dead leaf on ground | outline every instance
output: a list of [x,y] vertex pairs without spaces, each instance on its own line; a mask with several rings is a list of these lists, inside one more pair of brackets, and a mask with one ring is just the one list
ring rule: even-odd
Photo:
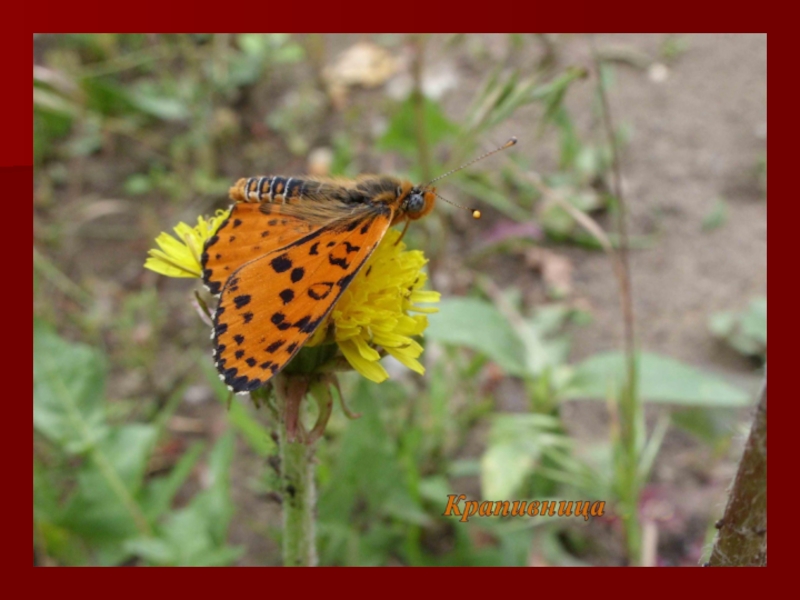
[[328,86],[328,91],[332,101],[337,108],[343,107],[346,101],[347,88],[353,86],[361,86],[367,88],[373,88],[384,84],[395,72],[397,68],[397,60],[384,48],[370,42],[359,42],[342,53],[334,64],[325,68],[322,75]]

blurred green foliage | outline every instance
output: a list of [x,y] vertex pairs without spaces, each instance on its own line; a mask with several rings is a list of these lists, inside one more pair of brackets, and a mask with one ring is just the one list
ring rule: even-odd
[[166,475],[151,477],[146,475],[167,418],[178,406],[173,400],[149,423],[114,423],[108,418],[105,391],[106,366],[99,352],[85,345],[68,343],[41,322],[34,321],[34,430],[39,437],[39,450],[34,458],[34,535],[42,554],[63,564],[121,564],[134,557],[150,565],[230,565],[242,552],[226,545],[228,524],[234,509],[229,496],[229,470],[233,455],[233,436],[227,433],[218,441],[208,456],[209,487],[198,493],[180,510],[171,505],[202,455],[205,446],[201,442],[189,448]]
[[712,333],[742,355],[756,359],[761,363],[766,363],[767,335],[767,303],[766,298],[756,298],[750,302],[747,308],[740,312],[728,311],[717,313],[710,319],[709,326]]

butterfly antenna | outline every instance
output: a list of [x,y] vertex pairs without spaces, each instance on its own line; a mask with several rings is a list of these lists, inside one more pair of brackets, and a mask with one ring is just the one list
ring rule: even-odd
[[446,202],[459,208],[471,211],[472,215],[474,219],[478,219],[481,217],[481,213],[479,210],[470,208],[451,201],[443,197],[437,193],[434,193],[437,197]]
[[466,163],[461,166],[433,179],[424,186],[425,188],[433,183],[451,175],[467,167],[500,151],[508,148],[516,144],[518,141],[516,137],[511,137],[505,144],[485,154]]

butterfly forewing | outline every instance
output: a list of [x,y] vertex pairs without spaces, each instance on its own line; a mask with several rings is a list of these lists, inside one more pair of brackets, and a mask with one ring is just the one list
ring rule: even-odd
[[203,281],[213,294],[218,294],[229,277],[241,266],[247,262],[282,247],[307,235],[315,229],[314,225],[295,216],[264,214],[259,203],[239,202],[232,207],[231,214],[222,224],[215,235],[206,242],[205,250],[202,256]]
[[[232,273],[222,289],[218,308],[214,318],[214,355],[222,379],[237,393],[258,389],[283,368],[321,323],[383,237],[392,222],[393,212],[388,206],[365,206],[356,218],[346,218],[322,227],[283,246],[246,262]],[[271,215],[281,213],[276,207]]]

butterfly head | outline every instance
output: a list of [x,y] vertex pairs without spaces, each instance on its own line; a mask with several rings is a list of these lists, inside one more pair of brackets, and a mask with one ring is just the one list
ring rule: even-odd
[[436,197],[435,188],[423,188],[415,185],[403,193],[401,191],[401,211],[408,220],[416,220],[428,214],[434,207]]

